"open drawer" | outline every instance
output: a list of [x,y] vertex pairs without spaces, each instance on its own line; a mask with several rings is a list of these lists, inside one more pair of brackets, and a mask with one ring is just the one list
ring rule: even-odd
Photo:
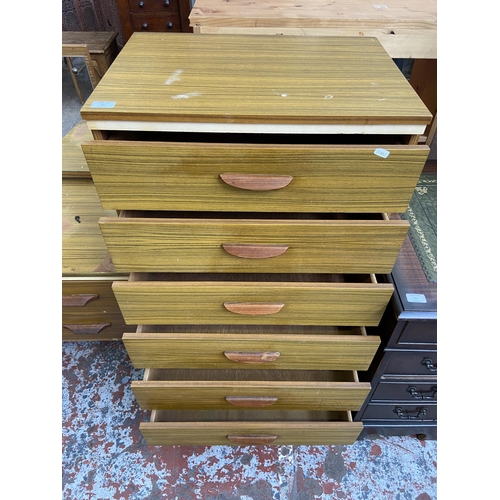
[[132,389],[141,409],[177,410],[184,409],[200,410],[205,409],[221,410],[258,409],[265,411],[301,409],[318,410],[359,410],[371,388],[370,383],[360,383],[356,371],[272,370],[210,370],[188,369],[146,369],[143,381],[132,381]]
[[197,368],[253,370],[367,370],[380,344],[380,337],[367,335],[364,327],[329,327],[265,326],[253,327],[245,326],[209,325],[202,327],[195,325],[139,325],[136,332],[123,334],[123,341],[129,356],[135,368]]
[[128,282],[113,282],[113,290],[127,324],[204,324],[301,325],[377,326],[394,290],[391,284],[377,283],[373,275],[325,275],[275,274],[271,275],[257,274],[152,274],[132,273]]
[[[220,134],[216,133],[132,132],[122,131],[110,133],[108,140],[98,140],[82,143],[82,149],[104,208],[122,210],[182,210],[264,212],[339,212],[361,213],[405,212],[429,152],[428,146],[387,143],[394,138],[388,136],[313,134],[309,135],[256,133],[250,134]],[[365,144],[339,144],[334,142],[354,140]]]
[[125,272],[249,272],[272,273],[288,272],[301,273],[372,273],[387,274],[391,272],[409,227],[409,222],[404,220],[390,220],[383,214],[303,214],[269,213],[263,214],[225,213],[196,213],[123,211],[119,217],[104,217],[99,220],[99,225],[116,269]]
[[140,429],[148,445],[269,445],[346,445],[353,444],[361,433],[363,426],[362,422],[353,422],[351,412],[317,411],[274,411],[246,410],[228,411],[214,410],[198,411],[154,410],[151,415],[151,421],[140,423]]

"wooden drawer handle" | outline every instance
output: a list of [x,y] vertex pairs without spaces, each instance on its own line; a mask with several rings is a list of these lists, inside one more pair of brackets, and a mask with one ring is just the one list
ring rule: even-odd
[[247,435],[228,435],[227,439],[232,442],[241,445],[262,445],[271,443],[278,438],[276,435],[256,435],[251,434]]
[[75,306],[80,307],[84,306],[88,303],[99,298],[98,294],[76,294],[74,295],[67,295],[62,297],[62,306],[64,307]]
[[237,257],[251,259],[260,259],[276,257],[285,253],[290,248],[286,245],[276,244],[265,245],[251,244],[241,244],[223,243],[222,246],[225,251],[230,254]]
[[248,364],[267,363],[272,362],[279,358],[281,352],[263,352],[241,351],[224,351],[224,354],[229,360],[241,363]]
[[62,327],[69,329],[72,333],[77,334],[98,334],[105,328],[111,326],[111,323],[105,323],[101,324],[63,324]]
[[220,177],[226,184],[236,188],[254,191],[266,191],[280,189],[286,187],[293,179],[293,177],[288,175],[276,175],[254,174],[221,173]]
[[269,315],[279,313],[284,306],[284,303],[244,303],[226,302],[222,305],[229,311],[237,314],[254,316],[261,315]]
[[264,407],[272,405],[277,402],[278,398],[277,397],[259,396],[253,396],[255,397],[247,396],[226,396],[226,401],[230,404],[241,407]]

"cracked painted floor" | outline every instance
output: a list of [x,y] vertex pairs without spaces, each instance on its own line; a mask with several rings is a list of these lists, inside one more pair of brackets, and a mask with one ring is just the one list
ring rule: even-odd
[[149,419],[150,412],[139,409],[131,390],[130,381],[142,378],[143,370],[134,369],[121,341],[108,342],[65,342],[62,348],[62,500],[137,500],[141,499],[192,500],[331,500],[337,499],[360,500],[433,500],[437,498],[437,441],[419,441],[414,437],[384,437],[372,435],[349,446],[148,446],[139,431],[139,423]]

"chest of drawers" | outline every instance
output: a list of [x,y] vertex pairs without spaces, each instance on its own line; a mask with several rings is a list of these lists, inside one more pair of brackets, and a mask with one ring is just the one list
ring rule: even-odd
[[407,221],[391,221],[386,212],[405,210],[428,154],[428,147],[415,145],[431,116],[376,39],[229,36],[134,34],[81,111],[95,138],[81,145],[104,210],[116,210],[119,215],[102,217],[98,224],[117,270],[130,274],[130,280],[115,282],[112,288],[127,324],[140,324],[136,332],[122,336],[134,366],[145,369],[144,380],[131,384],[141,408],[152,410],[151,420],[140,425],[148,444],[351,444],[362,431],[362,423],[353,421],[351,412],[359,410],[372,386],[359,380],[357,371],[368,369],[380,342],[378,336],[367,336],[365,326],[377,326],[394,290],[391,283],[378,283],[374,274],[390,272],[408,229]]
[[407,236],[391,274],[386,277],[386,281],[392,283],[396,290],[378,326],[369,329],[371,334],[381,336],[383,347],[377,354],[363,379],[372,383],[372,391],[355,418],[364,423],[363,434],[372,433],[383,435],[402,435],[415,434],[423,438],[437,439],[437,284],[428,281],[409,238]]
[[190,27],[188,18],[191,7],[190,0],[117,0],[117,3],[122,24],[125,42],[129,39],[132,34],[137,31],[142,32],[188,32],[192,31]]
[[129,274],[118,272],[114,267],[98,225],[99,217],[116,215],[116,211],[103,209],[96,191],[81,148],[82,141],[91,139],[92,135],[83,120],[73,128],[62,140],[62,341],[114,340],[121,339],[124,332],[136,331],[133,325],[126,325],[112,289],[113,282],[128,279]]

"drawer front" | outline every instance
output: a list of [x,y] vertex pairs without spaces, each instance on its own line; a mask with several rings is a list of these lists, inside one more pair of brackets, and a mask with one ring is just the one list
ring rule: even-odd
[[322,370],[367,370],[380,344],[380,337],[361,335],[308,335],[286,334],[241,334],[229,333],[225,334],[187,333],[127,333],[122,337],[129,356],[135,368],[184,368],[188,366],[192,368],[267,370],[299,369]]
[[181,23],[179,15],[173,12],[169,14],[163,14],[149,13],[141,14],[131,13],[131,19],[134,31],[159,32],[166,32],[170,31],[174,32],[178,32],[182,31]]
[[166,12],[164,13],[178,12],[179,9],[178,0],[128,0],[129,6],[131,12],[139,13],[146,12]]
[[[258,418],[247,418],[241,421],[249,413],[236,411],[226,412],[208,411],[204,412],[194,411],[183,416],[181,411],[169,421],[160,421],[144,422],[140,424],[140,429],[147,443],[151,445],[257,445],[265,444],[282,445],[344,445],[353,444],[361,433],[363,426],[362,422],[341,421],[335,412],[261,412]],[[261,414],[274,414],[269,418],[262,421]],[[295,414],[294,421],[287,421],[291,413]],[[152,421],[155,414],[171,413],[173,412],[153,412]]]
[[371,389],[370,383],[348,382],[316,382],[240,381],[224,380],[215,382],[199,380],[191,381],[132,381],[132,390],[142,410],[180,410],[185,409],[198,410],[205,409],[220,410],[257,409],[262,411],[303,409],[318,410],[359,410]]
[[437,320],[416,320],[414,321],[407,321],[405,326],[403,329],[397,342],[398,345],[408,345],[431,344],[437,344]]
[[393,352],[386,354],[388,357],[388,362],[384,371],[384,376],[394,376],[405,375],[437,377],[437,351]]
[[127,324],[241,324],[264,325],[325,325],[348,326],[377,326],[393,291],[391,284],[316,283],[262,282],[234,282],[192,281],[140,282],[114,282],[113,290]]
[[361,220],[352,221],[272,220],[137,218],[100,218],[99,225],[116,270],[130,272],[277,272],[321,273],[390,273],[409,227],[407,221]]
[[[104,208],[140,210],[187,210],[261,212],[329,212],[376,213],[405,212],[428,154],[427,146],[387,146],[390,155],[385,159],[373,153],[377,146],[276,145],[142,142],[109,140],[86,142],[82,146],[92,176]],[[134,185],[134,196],[130,191],[130,185]]]
[[437,382],[428,383],[405,381],[403,382],[383,382],[379,383],[371,398],[372,401],[397,401],[436,402],[437,400]]
[[100,274],[116,272],[113,266],[101,232],[98,225],[99,218],[105,216],[112,217],[116,216],[116,211],[103,211],[95,186],[91,179],[62,179],[62,275],[96,276]]
[[133,325],[126,325],[113,293],[111,280],[63,280],[62,287],[62,338],[69,341],[82,340],[100,340],[121,339],[124,332],[133,332],[135,329]]
[[400,422],[403,424],[409,424],[421,421],[437,421],[437,405],[430,402],[422,402],[420,403],[369,404],[363,413],[362,420],[388,420]]
[[123,320],[120,322],[114,322],[111,320],[107,319],[100,323],[90,323],[84,317],[80,322],[75,324],[63,324],[62,329],[62,341],[100,341],[121,340],[124,332],[130,330],[130,326],[125,324]]

